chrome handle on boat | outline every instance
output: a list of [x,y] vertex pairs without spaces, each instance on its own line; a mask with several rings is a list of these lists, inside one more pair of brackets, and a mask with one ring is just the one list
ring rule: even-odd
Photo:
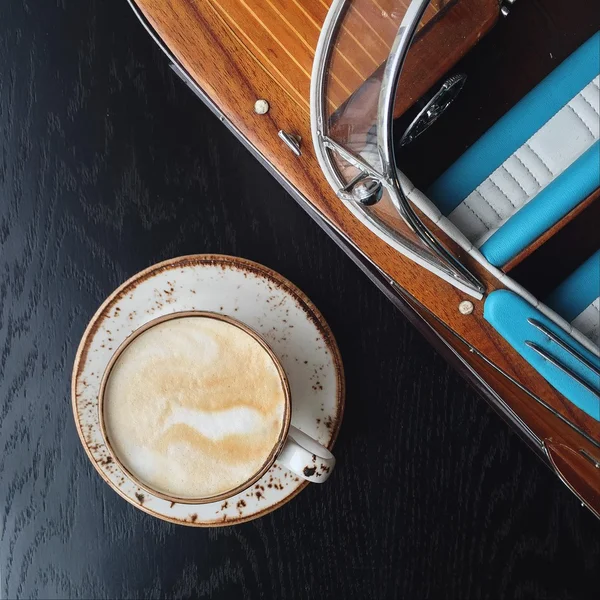
[[284,130],[278,130],[278,136],[286,145],[293,153],[296,156],[301,156],[301,140],[299,136],[285,132]]

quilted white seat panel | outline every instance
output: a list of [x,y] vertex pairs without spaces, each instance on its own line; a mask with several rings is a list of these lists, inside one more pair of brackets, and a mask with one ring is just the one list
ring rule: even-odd
[[450,213],[448,218],[459,228],[476,247],[480,246],[512,216],[558,176],[594,144],[600,137],[600,76],[597,76],[574,97]]

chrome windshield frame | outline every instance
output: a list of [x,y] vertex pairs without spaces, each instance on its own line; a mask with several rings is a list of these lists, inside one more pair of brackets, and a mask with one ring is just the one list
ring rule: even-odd
[[[327,70],[337,33],[347,10],[351,4],[349,0],[334,0],[323,25],[315,54],[312,73],[310,103],[312,136],[316,154],[325,177],[347,209],[381,239],[399,252],[471,296],[481,300],[485,291],[483,284],[457,259],[441,244],[420,219],[402,190],[396,168],[392,138],[394,101],[403,64],[417,28],[430,0],[412,0],[401,22],[386,62],[378,100],[377,121],[377,148],[382,164],[382,173],[361,158],[329,137],[326,131],[327,121],[325,93]],[[406,239],[381,219],[367,206],[356,201],[348,190],[349,184],[345,182],[333,159],[332,152],[336,153],[366,176],[376,178],[386,190],[396,211],[417,237],[434,254],[435,260],[425,252],[419,252],[419,245]]]

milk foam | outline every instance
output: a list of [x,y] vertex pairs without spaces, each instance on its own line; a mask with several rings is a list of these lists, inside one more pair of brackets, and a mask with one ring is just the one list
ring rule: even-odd
[[234,325],[212,318],[191,316],[166,321],[148,329],[131,342],[116,361],[107,382],[104,399],[104,419],[110,444],[123,465],[149,487],[165,494],[186,499],[213,496],[236,488],[259,472],[277,443],[284,425],[285,411],[285,393],[277,367],[268,353],[255,339]]

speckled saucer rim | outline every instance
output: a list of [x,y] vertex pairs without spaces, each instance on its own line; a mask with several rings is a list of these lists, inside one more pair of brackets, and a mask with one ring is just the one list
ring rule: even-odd
[[308,486],[308,481],[303,482],[280,501],[262,510],[247,516],[230,519],[224,522],[198,522],[182,521],[156,512],[141,504],[137,504],[107,477],[89,449],[80,424],[77,412],[76,386],[81,366],[85,361],[92,336],[99,327],[98,321],[113,304],[129,292],[130,288],[158,273],[174,268],[183,268],[191,266],[220,266],[224,269],[233,267],[252,272],[256,275],[267,278],[276,285],[282,287],[304,307],[307,315],[318,329],[329,349],[335,366],[337,393],[337,418],[332,425],[330,439],[326,446],[330,451],[335,444],[343,418],[345,406],[345,379],[342,359],[336,340],[327,322],[312,301],[294,284],[277,272],[259,263],[244,258],[220,254],[192,254],[165,260],[150,266],[134,275],[125,281],[108,296],[91,318],[83,334],[75,356],[71,381],[71,403],[77,432],[85,452],[93,466],[107,484],[120,496],[134,507],[161,520],[184,526],[205,528],[226,527],[254,520],[272,512],[286,504]]

